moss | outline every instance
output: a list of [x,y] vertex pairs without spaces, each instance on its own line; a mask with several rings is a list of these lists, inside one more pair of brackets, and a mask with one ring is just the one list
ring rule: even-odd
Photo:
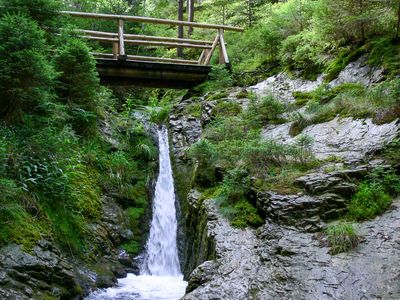
[[89,170],[82,166],[77,165],[74,170],[69,172],[67,176],[69,177],[71,198],[78,213],[89,219],[97,219],[101,216],[102,208],[101,194],[96,179],[96,170]]
[[386,145],[382,152],[382,156],[388,161],[392,163],[398,163],[400,160],[400,138],[397,138],[393,140],[388,144]]
[[374,66],[382,66],[386,71],[386,78],[393,78],[400,74],[400,44],[399,40],[395,40],[387,37],[383,37],[371,41],[367,46],[369,51],[369,56],[368,63]]
[[244,228],[250,226],[255,228],[263,224],[263,220],[258,213],[256,208],[250,203],[246,200],[243,199],[233,205],[224,205],[220,207],[222,214],[229,219],[232,226],[239,228]]
[[121,246],[126,252],[134,256],[139,254],[141,250],[141,245],[136,241],[131,241],[128,243],[126,243]]
[[[28,212],[24,206],[24,202],[28,206],[31,201],[28,195],[18,188],[14,181],[0,178],[0,188],[1,192],[0,199],[0,244],[5,245],[9,243],[15,243],[23,246],[24,250],[29,252],[43,236],[50,236],[51,232],[48,226],[48,221],[42,214],[33,215]],[[37,208],[32,209],[32,213],[36,212]]]
[[237,100],[238,99],[242,99],[250,97],[249,96],[249,92],[245,89],[241,89],[236,95]]
[[241,105],[235,102],[229,102],[225,101],[223,102],[219,102],[212,110],[212,114],[214,118],[220,118],[230,116],[235,116],[242,112],[242,108]]
[[223,98],[226,98],[228,95],[227,91],[220,91],[212,93],[211,93],[207,96],[205,100],[208,101],[219,100]]
[[197,118],[201,117],[202,111],[201,103],[193,103],[185,107],[184,114],[186,115],[190,115]]
[[303,106],[309,102],[313,97],[312,93],[308,92],[304,92],[296,91],[292,93],[292,94],[295,99],[295,104],[300,107]]
[[354,50],[344,49],[339,53],[336,57],[328,66],[325,70],[326,77],[325,78],[325,82],[329,82],[335,79],[346,66],[351,62],[356,60],[364,54],[366,53],[366,49],[363,47],[361,47]]

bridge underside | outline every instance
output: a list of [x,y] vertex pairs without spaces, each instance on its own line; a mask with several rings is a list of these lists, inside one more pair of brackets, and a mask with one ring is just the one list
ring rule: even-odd
[[194,87],[205,81],[211,68],[210,66],[196,65],[173,64],[167,63],[149,62],[125,60],[105,59],[97,59],[97,68],[102,84],[118,86],[138,86],[160,88],[169,88],[182,89]]

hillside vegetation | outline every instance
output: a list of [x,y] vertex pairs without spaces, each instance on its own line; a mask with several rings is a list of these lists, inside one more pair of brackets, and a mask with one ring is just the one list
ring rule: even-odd
[[[132,14],[176,19],[177,3],[163,0],[134,1],[116,0],[77,1],[71,0],[0,0],[0,247],[13,242],[22,245],[29,252],[38,240],[43,238],[53,241],[70,254],[91,259],[102,252],[91,226],[101,219],[104,202],[113,197],[123,208],[129,218],[134,237],[117,246],[137,254],[144,239],[138,228],[148,206],[148,185],[156,168],[156,148],[140,121],[131,117],[134,111],[146,112],[155,123],[167,120],[172,101],[183,93],[158,89],[129,91],[122,97],[100,84],[91,51],[110,52],[110,45],[79,40],[72,29],[81,28],[115,32],[115,22],[101,21],[73,20],[58,13],[62,9],[109,13]],[[283,1],[205,0],[195,4],[195,21],[227,24],[245,27],[244,34],[225,33],[233,68],[232,72],[219,67],[214,68],[209,81],[197,88],[197,94],[212,92],[210,100],[221,100],[225,89],[234,85],[247,86],[278,72],[285,71],[292,75],[313,79],[323,72],[327,82],[335,78],[348,63],[368,53],[368,64],[385,67],[384,82],[370,88],[350,84],[331,90],[324,85],[316,91],[296,95],[296,107],[285,106],[272,97],[258,98],[251,94],[242,96],[252,99],[246,112],[238,105],[219,101],[213,122],[207,126],[203,140],[192,146],[187,155],[198,163],[196,184],[206,196],[219,198],[221,208],[236,227],[257,226],[263,222],[249,195],[253,186],[290,193],[298,191],[292,186],[293,179],[320,164],[308,149],[312,141],[300,133],[304,127],[332,119],[336,116],[373,117],[377,122],[385,123],[395,120],[400,114],[400,41],[399,37],[400,1],[348,0],[293,0]],[[398,178],[392,173],[397,191],[391,191],[387,181],[369,179],[362,183],[350,207],[349,218],[358,220],[372,217],[389,206],[389,197],[398,193]],[[282,114],[306,105],[308,116],[294,116],[293,136],[297,136],[295,145],[284,145],[272,140],[261,140],[260,132],[263,126],[285,122]],[[127,33],[176,36],[176,28],[132,23],[126,26]],[[129,46],[128,51],[139,54],[174,57],[177,49],[159,49]],[[378,209],[364,211],[358,203],[375,197],[381,200]],[[192,38],[212,39],[215,32],[195,29]],[[184,58],[198,58],[197,49],[184,52]],[[215,178],[215,168],[223,169],[222,179]],[[189,114],[201,113],[198,106],[192,106]],[[394,160],[399,159],[394,150]]]

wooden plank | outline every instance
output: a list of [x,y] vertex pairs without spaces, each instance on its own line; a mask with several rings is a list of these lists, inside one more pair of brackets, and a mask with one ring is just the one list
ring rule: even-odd
[[124,20],[120,19],[118,22],[118,31],[119,49],[119,58],[124,59],[125,59],[125,50],[124,33]]
[[141,61],[152,61],[159,62],[172,63],[183,64],[196,65],[198,61],[190,60],[177,59],[167,58],[152,57],[144,56],[128,55],[128,59],[130,60]]
[[221,29],[219,29],[219,34],[220,42],[219,40],[220,50],[220,63],[230,64],[228,55],[225,43],[224,36],[224,31]]
[[214,40],[213,44],[209,53],[208,53],[204,62],[205,65],[209,65],[211,58],[215,50],[217,45],[218,45],[220,39],[219,37],[219,33],[217,33],[217,35],[215,39]]
[[80,36],[80,38],[83,38],[93,40],[107,42],[119,42],[119,39],[117,38],[109,38],[103,37],[87,36]]
[[83,12],[61,11],[60,13],[83,18],[101,19],[110,20],[121,20],[133,22],[158,24],[178,26],[186,26],[202,28],[215,29],[222,29],[232,31],[236,31],[240,32],[245,30],[243,28],[231,26],[214,24],[209,24],[192,22],[171,20],[165,19],[154,18],[134,16],[123,15],[107,14],[87,13]]
[[140,40],[125,40],[125,44],[130,44],[146,46],[158,46],[174,48],[191,48],[204,49],[208,49],[212,47],[209,45],[197,45],[185,43],[181,43],[163,42],[148,41]]
[[[192,60],[186,60],[169,58],[153,57],[145,56],[127,55],[127,59],[130,60],[139,61],[160,62],[168,63],[185,64],[194,65],[198,64],[198,61]],[[113,54],[103,53],[90,53],[94,56],[100,58],[106,58],[111,59],[113,58]]]
[[105,32],[101,31],[87,30],[78,30],[78,32],[84,33],[88,36],[101,37],[105,37],[116,38],[118,37],[118,33]]

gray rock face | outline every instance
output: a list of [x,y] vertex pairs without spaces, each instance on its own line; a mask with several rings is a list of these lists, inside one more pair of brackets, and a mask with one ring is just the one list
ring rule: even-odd
[[[318,159],[326,159],[332,156],[343,158],[347,162],[351,163],[361,161],[369,154],[371,154],[381,149],[400,134],[400,124],[398,120],[392,122],[387,124],[377,125],[372,122],[372,119],[360,120],[355,120],[351,118],[336,118],[328,122],[309,126],[303,130],[303,134],[310,136],[313,140],[312,150]],[[267,139],[275,139],[285,143],[293,143],[295,139],[289,135],[290,123],[266,126],[263,131],[263,137]]]
[[[284,103],[290,103],[294,102],[293,92],[309,92],[314,90],[322,84],[325,76],[321,75],[314,81],[305,80],[297,78],[290,78],[286,73],[281,73],[270,77],[263,81],[249,88],[259,96],[272,95]],[[327,85],[331,88],[335,87],[344,83],[357,83],[365,86],[369,86],[382,80],[383,79],[384,69],[381,67],[372,67],[367,64],[368,58],[367,56],[363,56],[348,65],[343,69],[335,80],[332,81]]]
[[295,99],[293,96],[293,92],[309,92],[316,89],[320,85],[323,83],[323,78],[322,74],[316,81],[311,81],[299,79],[298,78],[292,79],[285,73],[281,73],[268,78],[261,82],[256,85],[250,87],[250,91],[251,90],[261,97],[268,95],[272,95],[280,101],[284,103],[291,103],[295,101]]
[[381,67],[372,67],[367,64],[368,58],[366,55],[364,55],[354,62],[347,65],[340,73],[336,79],[330,82],[328,86],[332,88],[344,83],[357,83],[365,86],[369,86],[382,80],[383,79],[384,69]]
[[31,254],[24,252],[20,245],[9,245],[0,249],[0,299],[30,299],[34,296],[41,300],[47,295],[55,297],[71,298],[77,294],[75,287],[75,277],[73,268],[48,241],[42,240],[33,249]]
[[400,238],[400,201],[397,199],[391,211],[371,221],[365,222],[359,225],[358,231],[365,239],[354,251],[331,256],[326,247],[322,246],[316,237],[309,233],[302,233],[268,224],[259,231],[260,245],[260,255],[265,258],[266,266],[269,266],[269,279],[271,284],[265,286],[258,290],[251,299],[397,299],[400,295],[400,287],[398,279],[400,275],[400,266],[397,261],[400,254],[400,247],[398,242]]
[[265,211],[268,221],[281,225],[296,228],[301,231],[314,232],[321,230],[324,226],[324,221],[338,217],[344,214],[347,210],[348,199],[345,198],[337,194],[327,192],[319,196],[299,195],[281,195],[270,192],[264,192],[257,195],[257,203],[260,209]]
[[[400,135],[400,124],[398,120],[382,125],[374,125],[371,119],[357,120],[350,118],[336,118],[328,122],[309,126],[302,132],[315,140],[312,149],[318,159],[337,157],[354,168],[330,172],[319,169],[296,180],[295,184],[304,190],[296,195],[281,195],[270,192],[257,192],[257,208],[265,214],[266,224],[257,230],[249,229],[243,230],[232,228],[229,223],[219,212],[212,200],[199,201],[200,194],[193,190],[189,193],[186,204],[190,207],[188,219],[193,247],[186,252],[193,261],[186,270],[192,270],[185,300],[238,299],[344,299],[400,299],[400,265],[398,261],[400,253],[400,199],[396,200],[392,209],[374,220],[358,224],[358,230],[362,238],[361,244],[353,251],[332,256],[320,231],[325,227],[327,221],[338,218],[346,213],[347,205],[356,188],[353,179],[362,179],[375,165],[382,165],[382,161],[359,165],[360,161],[368,161],[372,154]],[[202,128],[211,118],[213,103],[208,104],[203,101],[201,118],[193,118],[181,115],[185,104],[179,106],[170,123],[173,134],[174,152],[178,159],[184,157],[183,150],[201,137]],[[293,91],[307,92],[313,90],[323,83],[323,75],[315,81],[292,79],[284,74],[278,74],[250,88],[260,96],[272,94],[280,101],[287,104],[294,102]],[[330,88],[346,82],[359,83],[368,86],[382,79],[383,70],[366,66],[366,58],[362,57],[342,71],[337,80],[331,82]],[[266,126],[263,131],[264,138],[291,144],[296,140],[289,135],[290,123]],[[225,101],[235,101],[245,108],[248,100],[232,100],[239,91],[231,91]],[[346,164],[341,163],[337,166],[341,168]]]
[[213,216],[212,220],[208,221],[207,226],[208,233],[215,241],[216,261],[206,261],[195,269],[192,273],[189,280],[189,290],[193,290],[182,299],[191,300],[232,299],[249,299],[251,284],[255,277],[260,266],[260,259],[256,252],[257,240],[254,231],[249,229],[245,230],[232,229],[227,220],[221,217],[213,203],[209,200],[204,203],[207,213]]
[[400,253],[400,230],[400,199],[395,201],[391,211],[373,220],[358,225],[358,231],[365,239],[354,251],[331,256],[327,247],[322,244],[316,235],[291,229],[268,222],[256,232],[250,229],[244,230],[233,229],[218,213],[210,201],[207,205],[207,211],[218,217],[208,223],[209,233],[215,240],[217,256],[214,261],[207,261],[194,270],[189,281],[190,292],[182,299],[198,300],[219,299],[337,299],[398,299],[400,295],[400,287],[399,283],[400,267],[398,260]]
[[173,152],[176,158],[181,160],[185,158],[185,151],[189,146],[198,141],[201,137],[202,131],[202,127],[201,120],[190,116],[179,116],[171,115],[169,120],[170,125],[173,145]]

